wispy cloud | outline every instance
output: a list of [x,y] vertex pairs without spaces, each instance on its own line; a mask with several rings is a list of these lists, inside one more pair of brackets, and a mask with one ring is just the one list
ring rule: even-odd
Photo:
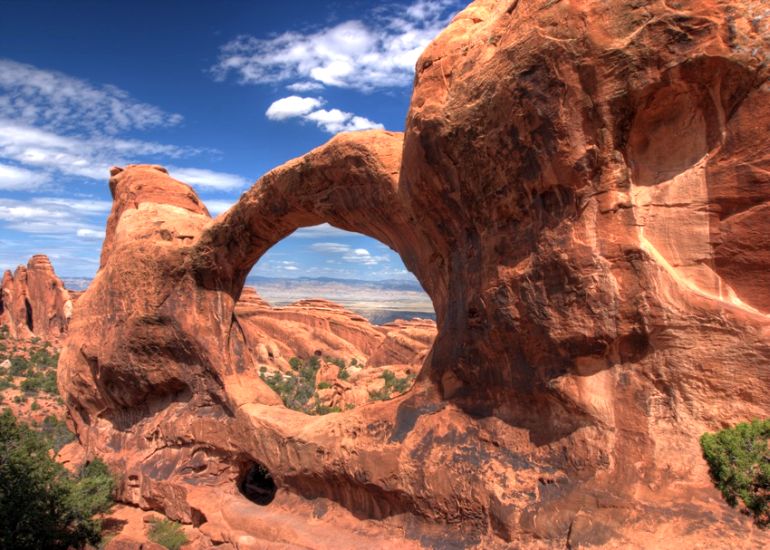
[[15,119],[24,123],[57,131],[87,131],[100,134],[116,134],[128,130],[177,125],[183,120],[181,115],[167,112],[156,106],[141,102],[131,97],[129,93],[115,86],[107,85],[95,85],[83,80],[55,71],[46,70],[7,59],[0,59],[0,117]]
[[50,178],[45,174],[6,164],[0,163],[0,190],[28,190],[37,189],[43,186],[49,182]]
[[327,223],[301,228],[292,233],[292,237],[309,239],[318,238],[335,238],[348,237],[350,233],[341,229],[336,228]]
[[[107,180],[110,166],[146,162],[166,162],[170,159],[187,159],[208,151],[196,148],[121,137],[124,132],[178,125],[183,118],[178,114],[168,113],[159,107],[138,101],[119,88],[109,85],[96,85],[59,72],[46,70],[6,59],[0,59],[0,190],[34,191],[47,188],[54,181],[59,184],[68,179]],[[250,183],[240,175],[191,167],[177,167],[175,176],[199,188],[227,191],[241,189]]]
[[202,199],[211,215],[216,216],[224,212],[230,208],[236,202],[234,200],[208,199],[204,198]]
[[0,227],[28,234],[48,234],[63,238],[79,238],[92,240],[98,236],[103,236],[103,219],[110,210],[112,202],[86,199],[72,199],[45,197],[22,201],[13,199],[0,198]]
[[202,189],[225,191],[241,190],[249,186],[252,182],[245,178],[236,174],[218,172],[205,169],[176,167],[172,166],[168,168],[171,176],[179,180]]
[[233,72],[240,82],[249,84],[286,83],[295,91],[310,90],[310,85],[349,88],[365,91],[410,85],[417,58],[430,41],[440,32],[454,12],[461,8],[463,3],[453,0],[417,0],[405,9],[403,5],[394,4],[388,8],[374,10],[366,21],[352,20],[308,33],[289,31],[270,38],[239,36],[221,47],[219,61],[211,70],[217,79],[223,80]]
[[0,157],[25,165],[36,178],[50,177],[45,174],[58,173],[62,175],[88,178],[102,181],[108,178],[108,170],[111,165],[128,163],[128,159],[165,157],[176,158],[197,154],[199,150],[145,141],[121,139],[111,136],[86,136],[82,137],[63,135],[6,119],[0,119]]
[[312,250],[320,252],[339,253],[344,253],[348,252],[352,248],[349,246],[341,243],[327,242],[318,242],[320,243],[315,243],[310,246]]
[[338,255],[340,260],[350,263],[371,266],[390,261],[387,255],[376,256],[371,254],[366,248],[355,248],[343,243],[329,242],[319,242],[310,245],[310,249],[317,252],[328,253]]

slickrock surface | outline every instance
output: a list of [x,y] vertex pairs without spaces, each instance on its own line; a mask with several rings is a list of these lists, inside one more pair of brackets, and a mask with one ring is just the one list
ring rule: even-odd
[[9,270],[4,273],[0,287],[0,325],[6,325],[13,338],[27,338],[35,336],[53,341],[65,334],[73,311],[73,303],[61,280],[57,276],[47,255],[36,255],[31,258],[26,266],[19,266],[13,274]]
[[[419,59],[405,135],[373,130],[337,136],[325,145],[264,175],[230,211],[212,221],[193,191],[155,166],[116,168],[110,183],[114,198],[99,274],[81,299],[60,364],[60,384],[83,446],[125,473],[120,495],[126,501],[195,524],[209,539],[243,548],[295,546],[317,548],[501,547],[556,548],[601,545],[612,548],[768,547],[770,537],[723,503],[709,480],[697,439],[704,432],[770,413],[770,275],[767,238],[770,228],[770,102],[767,4],[749,1],[477,1],[465,9]],[[297,228],[322,222],[375,237],[398,252],[433,300],[439,332],[414,388],[403,397],[317,418],[286,409],[259,378],[235,310],[247,273],[268,248]],[[268,470],[279,490],[264,507],[239,494],[238,481],[266,492],[267,483],[253,479],[256,461]]]

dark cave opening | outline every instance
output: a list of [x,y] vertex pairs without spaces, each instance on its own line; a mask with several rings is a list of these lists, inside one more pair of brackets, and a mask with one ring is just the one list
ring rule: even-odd
[[270,504],[274,499],[277,487],[273,478],[268,469],[263,465],[257,462],[253,462],[248,468],[237,486],[239,490],[246,498],[259,505],[264,506]]
[[32,307],[28,299],[25,298],[26,322],[26,324],[30,332],[34,332],[33,317],[32,311]]

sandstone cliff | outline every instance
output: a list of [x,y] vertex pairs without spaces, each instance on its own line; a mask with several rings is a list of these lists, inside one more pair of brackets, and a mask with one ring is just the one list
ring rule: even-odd
[[[125,472],[120,498],[200,526],[207,537],[247,548],[283,543],[316,548],[359,547],[560,547],[685,548],[715,540],[725,547],[767,547],[768,536],[723,503],[710,481],[697,442],[702,432],[770,413],[770,314],[767,251],[770,199],[768,24],[757,3],[702,0],[679,2],[476,0],[421,55],[405,134],[377,131],[338,135],[327,144],[266,174],[227,212],[213,221],[192,189],[151,165],[114,169],[110,183],[114,199],[98,275],[80,302],[60,364],[60,385],[83,446]],[[317,418],[286,409],[259,378],[235,310],[246,276],[265,251],[296,228],[323,222],[374,237],[397,251],[434,301],[439,332],[413,389],[399,398]]]
[[56,275],[47,255],[36,255],[31,258],[26,266],[19,266],[14,273],[6,271],[0,284],[0,324],[8,327],[10,335],[15,338],[25,338],[36,336],[46,340],[54,340],[65,334],[73,311],[73,302],[60,279]]

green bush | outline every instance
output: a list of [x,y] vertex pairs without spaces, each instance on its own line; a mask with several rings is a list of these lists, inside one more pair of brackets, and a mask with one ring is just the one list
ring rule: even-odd
[[[260,377],[280,396],[286,407],[309,414],[326,414],[330,412],[340,412],[339,407],[327,407],[317,403],[316,389],[330,388],[331,384],[323,382],[316,387],[316,376],[321,364],[319,358],[315,355],[305,360],[294,357],[288,360],[294,372],[287,375],[275,370],[271,375],[260,369]],[[337,365],[344,365],[344,361],[326,357],[327,362],[331,362]],[[340,379],[345,371],[344,367],[340,372]]]
[[10,359],[11,363],[10,367],[9,372],[12,376],[25,376],[31,373],[32,366],[27,359],[21,356],[15,356]]
[[149,539],[171,550],[177,550],[182,546],[188,542],[187,538],[179,523],[166,519],[153,522],[149,532]]
[[328,389],[332,387],[332,385],[328,382],[322,382],[317,385],[318,389]]
[[767,526],[770,522],[770,419],[767,420],[755,420],[750,423],[741,423],[734,427],[713,434],[709,433],[703,435],[700,440],[705,459],[709,465],[712,478],[730,506],[736,506],[740,499],[759,525]]
[[50,448],[57,452],[65,445],[75,439],[75,435],[68,429],[65,422],[52,415],[48,415],[44,420],[39,430],[46,439]]
[[381,376],[385,382],[384,386],[379,390],[369,392],[370,399],[377,401],[386,400],[390,399],[391,394],[395,392],[399,394],[403,393],[410,388],[415,377],[412,373],[402,378],[398,378],[392,371],[385,369]]
[[0,548],[27,549],[54,549],[79,548],[87,543],[99,544],[101,525],[93,516],[110,508],[114,481],[101,460],[92,462],[75,478],[49,456],[49,443],[44,436],[17,422],[13,415],[7,410],[0,415]]
[[50,353],[47,348],[39,348],[32,351],[31,350],[29,362],[38,367],[45,368],[57,367],[59,353]]
[[56,370],[49,370],[44,373],[35,373],[23,380],[21,384],[21,390],[28,393],[35,394],[39,391],[42,391],[56,396],[58,393],[56,374]]

